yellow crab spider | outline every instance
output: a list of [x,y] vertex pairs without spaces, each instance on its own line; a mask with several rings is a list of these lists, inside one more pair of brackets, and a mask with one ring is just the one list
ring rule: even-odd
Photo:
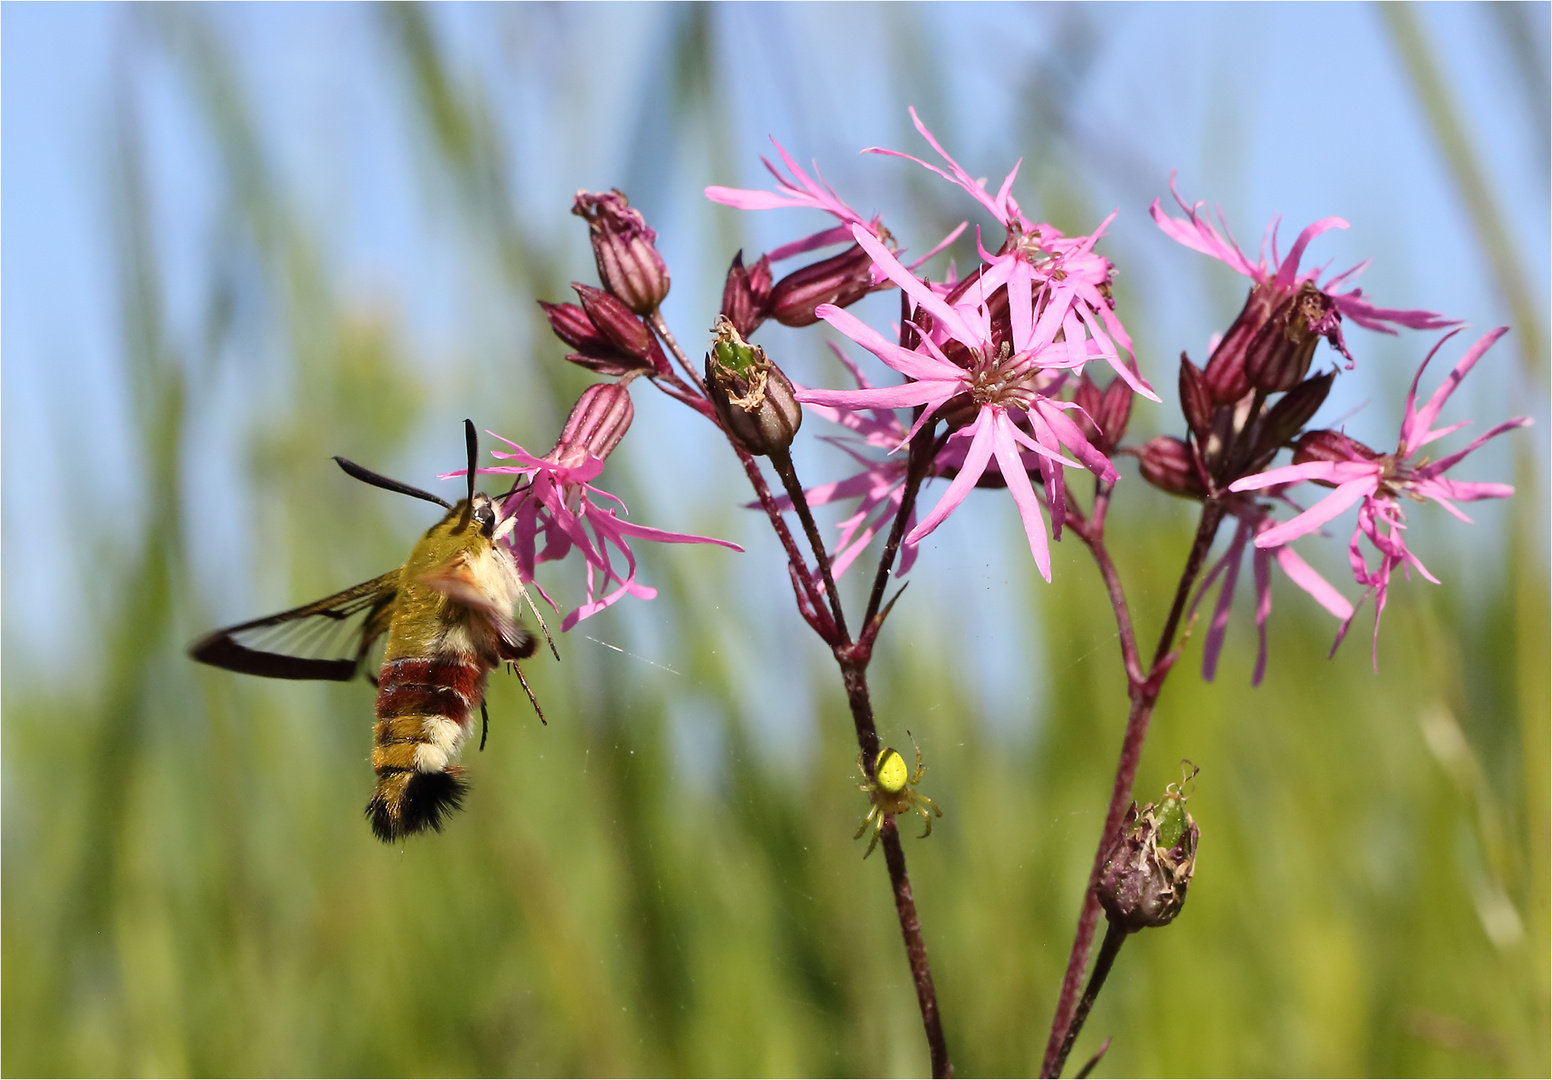
[[914,775],[910,772],[902,755],[892,747],[883,749],[876,758],[873,778],[868,778],[863,755],[859,751],[858,766],[865,781],[858,789],[869,794],[870,809],[853,838],[859,840],[872,825],[872,835],[864,859],[875,849],[887,818],[914,810],[923,816],[925,823],[924,839],[931,834],[933,815],[941,817],[941,811],[931,799],[915,790],[925,771],[920,748],[916,746],[916,766]]

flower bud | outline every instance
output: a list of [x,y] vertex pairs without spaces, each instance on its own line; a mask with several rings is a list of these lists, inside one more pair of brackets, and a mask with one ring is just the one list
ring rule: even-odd
[[607,290],[638,315],[647,315],[656,309],[669,291],[670,279],[665,263],[655,248],[656,234],[646,223],[640,212],[629,207],[625,194],[616,190],[607,193],[596,194],[581,191],[577,193],[572,212],[587,221],[600,280]]
[[[1331,462],[1349,462],[1360,459],[1377,460],[1384,456],[1341,432],[1325,429],[1319,429],[1305,433],[1294,446],[1293,464],[1301,464],[1318,461]],[[1329,487],[1337,486],[1328,481],[1313,481]]]
[[763,255],[751,268],[745,268],[741,249],[735,256],[725,281],[721,312],[732,324],[739,334],[747,338],[765,320],[772,290],[772,279],[769,258]]
[[1263,420],[1256,448],[1257,456],[1273,450],[1297,435],[1319,409],[1328,394],[1336,373],[1332,371],[1303,381],[1291,390],[1269,410]]
[[1079,379],[1072,399],[1084,412],[1071,416],[1085,436],[1102,454],[1109,456],[1124,435],[1129,419],[1133,392],[1123,379],[1115,378],[1102,392],[1085,373]]
[[667,360],[650,329],[619,300],[605,291],[573,281],[573,287],[589,320],[599,333],[618,350],[638,361],[638,365],[660,372],[668,370]]
[[1315,348],[1322,336],[1336,333],[1340,317],[1331,298],[1318,290],[1312,282],[1306,281],[1295,294],[1284,301],[1251,340],[1245,355],[1244,372],[1251,385],[1267,394],[1290,390],[1300,382],[1308,371]]
[[566,355],[567,360],[600,374],[620,376],[630,372],[650,372],[654,370],[653,363],[619,350],[610,340],[601,334],[580,306],[568,303],[555,304],[539,301],[553,332],[563,341],[578,351]]
[[1179,378],[1179,394],[1182,411],[1192,432],[1200,444],[1205,444],[1212,429],[1214,412],[1213,396],[1206,381],[1204,373],[1191,362],[1186,354],[1182,351]]
[[1252,388],[1245,371],[1245,354],[1252,340],[1270,318],[1284,297],[1270,283],[1253,286],[1241,311],[1209,358],[1204,374],[1204,382],[1214,405],[1230,404],[1239,400]]
[[[1187,797],[1176,784],[1170,784],[1159,804],[1149,803],[1140,812],[1133,801],[1107,852],[1095,892],[1112,925],[1130,932],[1167,925],[1180,913],[1193,872],[1200,830],[1185,807]],[[1187,780],[1196,774],[1191,766]]]
[[739,445],[751,454],[763,456],[783,452],[789,447],[802,421],[802,412],[791,383],[779,368],[768,360],[762,347],[748,345],[727,317],[719,317],[711,350],[706,357],[706,379],[708,395],[723,427]]
[[816,322],[815,307],[828,303],[844,308],[854,303],[874,288],[872,259],[860,245],[854,245],[840,254],[793,272],[776,283],[771,292],[768,308],[771,316],[784,325],[792,327],[808,326]]
[[1206,492],[1191,447],[1181,440],[1167,436],[1157,436],[1136,450],[1142,477],[1152,485],[1172,495],[1199,500],[1206,498]]
[[634,412],[628,388],[624,383],[598,383],[590,386],[584,391],[571,411],[561,435],[547,459],[569,464],[572,459],[580,460],[583,454],[602,459],[606,458],[618,444],[630,426]]

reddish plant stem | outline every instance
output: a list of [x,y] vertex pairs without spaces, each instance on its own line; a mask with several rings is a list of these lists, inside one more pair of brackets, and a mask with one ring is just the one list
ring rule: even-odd
[[1058,1077],[1064,1067],[1073,1045],[1097,997],[1105,982],[1128,932],[1112,922],[1108,928],[1087,987],[1077,1007],[1074,1017],[1061,1046],[1053,1071]]
[[[766,514],[783,547],[795,575],[801,582],[812,608],[817,612],[824,612],[823,598],[814,586],[812,573],[808,570],[805,559],[795,541],[754,457],[735,444],[730,443],[738,456]],[[834,647],[839,638],[833,640],[827,637],[827,643]]]
[[803,527],[811,549],[814,553],[822,575],[839,639],[846,642],[850,639],[838,590],[824,543],[788,452],[783,450],[770,456],[773,467],[780,478]]
[[953,1072],[943,1034],[933,982],[906,868],[903,851],[894,818],[889,818],[884,825],[882,841],[905,946],[913,975],[920,1009],[929,1044],[932,1076],[938,1078],[952,1077]]
[[875,578],[863,622],[862,637],[864,644],[870,645],[878,629],[876,622],[906,526],[913,512],[917,495],[942,444],[942,440],[935,439],[931,430],[924,428],[912,441],[909,451],[908,469],[900,506],[891,527]]
[[705,387],[700,375],[696,373],[690,364],[684,351],[678,344],[658,309],[654,309],[646,318],[650,326],[685,372],[691,386],[704,395]]
[[[1128,805],[1153,709],[1175,658],[1173,646],[1187,602],[1223,516],[1223,509],[1214,502],[1204,503],[1197,531],[1151,666],[1145,677],[1134,669],[1136,653],[1134,641],[1128,661],[1128,687],[1131,704],[1106,819],[1101,832],[1046,1049],[1041,1077],[1057,1077],[1070,1028],[1074,1028],[1080,990],[1101,909],[1094,893],[1108,843],[1116,831]],[[1103,504],[1096,498],[1096,513],[1080,534],[1093,552],[1108,587],[1122,633],[1123,658],[1127,657],[1127,641],[1131,634],[1131,621],[1119,580],[1103,543]]]
[[[876,628],[874,617],[918,489],[927,474],[925,465],[918,467],[915,446],[905,490],[880,567],[861,642],[854,642],[847,633],[831,563],[790,458],[774,463],[803,525],[833,608],[833,622],[824,626],[826,608],[803,556],[791,534],[755,459],[729,439],[786,553],[795,583],[800,583],[817,619],[807,620],[832,649],[840,669],[865,769],[871,778],[880,747],[866,675]],[[922,1017],[934,1077],[953,1076],[924,941],[897,829],[891,817],[883,829],[882,841],[896,909]],[[658,312],[649,317],[653,329],[688,373],[688,362]],[[671,394],[683,401],[690,395],[682,391]],[[933,454],[929,452],[924,460],[930,465]],[[698,388],[701,381],[690,373]],[[699,409],[697,401],[685,401]]]

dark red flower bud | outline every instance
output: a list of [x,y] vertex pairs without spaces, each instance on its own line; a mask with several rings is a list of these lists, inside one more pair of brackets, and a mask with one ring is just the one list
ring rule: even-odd
[[[1133,801],[1107,852],[1095,893],[1111,924],[1129,932],[1167,925],[1180,913],[1192,878],[1200,831],[1185,806],[1187,797],[1176,784],[1170,784],[1159,804],[1150,803],[1140,810]],[[1190,767],[1188,778],[1195,775],[1195,767]]]
[[1304,381],[1290,391],[1269,410],[1263,420],[1256,448],[1257,456],[1279,447],[1299,433],[1320,408],[1328,394],[1336,373],[1332,371]]
[[731,322],[720,316],[715,328],[716,335],[706,359],[705,371],[708,394],[716,414],[726,431],[749,453],[762,456],[785,453],[802,423],[802,410],[791,383],[780,369],[767,358],[763,349],[745,342]]
[[1179,392],[1182,412],[1199,444],[1205,445],[1212,429],[1214,409],[1213,398],[1204,377],[1204,373],[1189,360],[1186,354],[1182,351],[1179,378]]
[[619,300],[608,292],[573,281],[573,287],[589,320],[600,334],[618,350],[659,372],[668,370],[667,360],[650,329]]
[[634,411],[628,388],[624,383],[603,383],[590,386],[584,391],[570,413],[562,433],[548,459],[568,464],[586,454],[602,459],[607,457],[623,437],[632,422]]
[[656,234],[646,223],[640,212],[629,207],[625,195],[617,190],[606,193],[577,192],[573,212],[587,221],[599,276],[605,288],[637,315],[646,315],[655,310],[669,291],[670,279],[665,263],[655,248]]
[[1245,396],[1252,387],[1245,370],[1246,353],[1252,341],[1286,297],[1270,285],[1263,284],[1252,287],[1242,310],[1209,359],[1204,374],[1204,383],[1214,405],[1232,404]]
[[818,321],[814,311],[817,306],[828,303],[844,308],[857,301],[874,288],[872,259],[860,245],[853,245],[844,252],[791,273],[776,283],[772,290],[769,303],[769,314],[779,322],[790,327],[808,326]]
[[1085,372],[1079,378],[1075,386],[1072,399],[1082,412],[1070,414],[1070,417],[1091,443],[1099,436],[1095,419],[1100,410],[1103,393]]
[[1103,454],[1109,455],[1124,435],[1129,419],[1133,392],[1123,379],[1115,378],[1103,392],[1093,383],[1086,372],[1078,380],[1073,400],[1084,412],[1069,414],[1088,440]]
[[578,351],[566,355],[567,360],[600,374],[620,376],[630,372],[653,372],[653,364],[626,353],[618,348],[598,331],[583,309],[577,305],[568,303],[555,304],[539,301],[554,333],[563,341]]
[[772,291],[772,276],[768,256],[763,256],[750,268],[745,268],[741,249],[735,256],[725,281],[721,312],[742,336],[747,337],[765,321]]
[[1132,388],[1123,378],[1115,377],[1106,388],[1101,403],[1099,412],[1095,418],[1107,443],[1113,448],[1123,438],[1128,425],[1134,392]]
[[1142,477],[1152,485],[1172,495],[1201,500],[1207,496],[1191,447],[1181,440],[1167,436],[1157,436],[1136,450]]
[[1303,379],[1308,370],[1320,337],[1338,333],[1339,316],[1330,297],[1318,290],[1312,282],[1306,281],[1294,295],[1284,300],[1251,340],[1245,354],[1244,372],[1251,385],[1266,393],[1289,391]]

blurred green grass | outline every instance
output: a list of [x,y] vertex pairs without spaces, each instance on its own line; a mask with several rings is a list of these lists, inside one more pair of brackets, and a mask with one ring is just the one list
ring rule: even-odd
[[[817,737],[790,763],[760,747],[731,637],[798,637],[800,622],[750,629],[739,576],[782,572],[677,548],[649,555],[678,678],[661,677],[610,652],[563,642],[563,665],[537,664],[532,676],[553,723],[539,728],[514,680],[493,680],[491,746],[471,763],[474,797],[443,837],[391,849],[364,826],[370,694],[366,687],[269,684],[195,667],[181,647],[209,624],[186,549],[199,532],[183,452],[192,410],[210,390],[221,350],[184,356],[166,338],[134,116],[119,117],[117,207],[130,379],[150,492],[143,533],[94,556],[104,613],[92,680],[42,684],[13,669],[4,686],[5,768],[0,1036],[5,1074],[916,1074],[925,1068],[924,1044],[881,860],[861,861],[850,721],[831,666],[814,648],[789,708],[812,712]],[[1199,646],[1191,645],[1158,710],[1137,791],[1159,792],[1186,756],[1203,767],[1192,807],[1205,836],[1191,901],[1176,925],[1130,942],[1074,1056],[1114,1035],[1102,1074],[1544,1074],[1548,1067],[1548,588],[1546,555],[1529,524],[1545,511],[1539,470],[1524,460],[1514,526],[1480,596],[1415,583],[1397,590],[1385,620],[1382,674],[1371,671],[1364,629],[1329,663],[1330,624],[1280,591],[1268,680],[1257,692],[1244,685],[1254,641],[1232,634],[1216,686],[1198,681]],[[952,1053],[960,1075],[1036,1072],[1125,721],[1124,694],[1111,656],[1090,654],[1114,629],[1096,578],[1070,546],[1018,632],[1044,644],[1044,723],[1035,739],[991,736],[958,643],[954,613],[901,603],[871,680],[888,739],[912,729],[930,765],[923,787],[947,812],[928,842],[906,844]],[[160,14],[163,36],[196,88],[286,344],[291,407],[258,419],[249,461],[265,565],[232,573],[287,571],[285,604],[373,575],[401,560],[418,527],[394,501],[344,482],[317,464],[343,444],[364,460],[388,460],[413,434],[423,393],[393,322],[345,303],[264,164],[264,149],[200,19]],[[510,213],[480,104],[455,87],[417,10],[385,14],[428,140],[517,302],[559,294],[556,269]],[[1128,582],[1175,579],[1191,532],[1180,506],[1145,492],[1116,509],[1117,559]],[[539,340],[522,375],[527,415],[557,418],[583,380]],[[689,773],[676,755],[675,730],[699,736],[713,782]],[[1133,590],[1144,639],[1156,631],[1167,596]]]

